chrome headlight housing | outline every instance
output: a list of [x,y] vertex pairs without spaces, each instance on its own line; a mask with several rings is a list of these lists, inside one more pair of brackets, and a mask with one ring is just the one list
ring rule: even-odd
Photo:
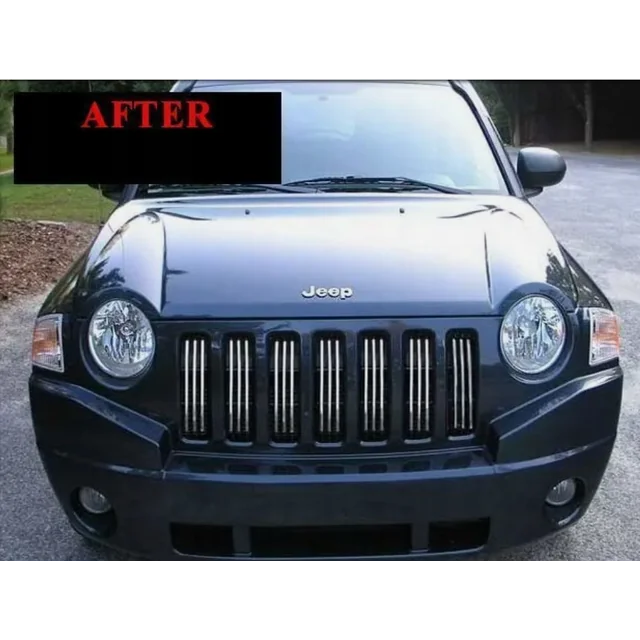
[[500,333],[500,343],[503,356],[510,366],[518,372],[526,374],[538,374],[550,368],[560,356],[566,340],[566,325],[563,313],[551,299],[543,296],[531,295],[523,298],[513,305],[502,321]]
[[88,341],[90,353],[98,366],[106,373],[117,378],[128,378],[140,374],[149,366],[155,351],[155,337],[151,324],[143,312],[132,303],[121,299],[115,299],[107,302],[98,308],[91,318],[88,331]]

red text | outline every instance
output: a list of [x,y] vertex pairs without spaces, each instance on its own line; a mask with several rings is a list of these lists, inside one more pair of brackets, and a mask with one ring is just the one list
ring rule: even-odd
[[107,105],[100,106],[98,100],[92,103],[80,128],[113,129],[121,129],[127,127],[146,129],[154,128],[169,129],[180,129],[213,128],[214,125],[210,118],[210,106],[206,101],[198,100],[113,100]]

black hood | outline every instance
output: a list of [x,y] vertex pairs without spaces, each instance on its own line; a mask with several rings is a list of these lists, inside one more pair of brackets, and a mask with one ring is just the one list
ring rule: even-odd
[[[124,288],[144,298],[161,318],[209,317],[226,318],[361,317],[499,315],[512,296],[527,291],[545,292],[564,298],[569,305],[576,301],[572,281],[563,253],[543,220],[528,203],[511,197],[434,195],[376,195],[313,194],[237,197],[202,197],[185,199],[134,201],[116,211],[94,245],[78,285],[81,300],[87,301],[103,289]],[[304,298],[301,291],[312,288],[348,288],[353,292],[349,298]]]

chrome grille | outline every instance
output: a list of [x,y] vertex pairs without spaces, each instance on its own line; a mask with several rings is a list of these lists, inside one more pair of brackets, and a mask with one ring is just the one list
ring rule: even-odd
[[339,442],[344,438],[343,425],[344,408],[343,410],[345,384],[343,379],[344,365],[343,342],[340,337],[322,337],[317,340],[315,350],[316,371],[315,394],[317,399],[316,430],[316,439],[320,442]]
[[194,332],[179,335],[179,404],[174,415],[180,435],[188,448],[190,441],[210,441],[213,447],[221,447],[235,442],[264,448],[270,443],[297,444],[304,450],[327,443],[351,447],[372,442],[399,446],[404,442],[422,443],[472,435],[480,428],[479,414],[480,366],[478,334],[471,329],[454,329],[442,334],[427,328],[411,327],[401,333],[393,327],[387,331],[374,325],[362,331],[340,330],[331,326],[313,334],[297,333],[290,330],[268,332],[266,336],[255,334],[250,330],[240,333],[215,332],[212,337]]
[[181,401],[182,413],[181,436],[187,439],[207,439],[210,434],[210,426],[208,406],[209,385],[208,366],[208,341],[202,337],[189,337],[183,339],[181,351]]
[[250,337],[230,337],[227,342],[226,357],[227,397],[227,420],[226,435],[229,440],[236,441],[247,441],[253,438],[252,428],[251,409],[253,402],[253,346]]
[[362,343],[362,403],[363,407],[362,418],[362,440],[367,441],[374,441],[385,440],[388,436],[388,367],[387,338],[382,336],[365,336]]
[[454,436],[473,434],[476,428],[476,370],[477,364],[475,335],[467,333],[455,333],[450,336],[448,343],[448,360],[449,366],[448,387],[449,403],[448,434]]
[[422,439],[430,437],[432,430],[432,413],[434,385],[432,378],[434,371],[434,365],[432,337],[428,334],[410,334],[406,343],[405,352],[405,399],[407,408],[405,438],[410,439]]
[[293,336],[277,336],[272,339],[270,353],[270,389],[271,437],[274,442],[295,442],[299,439],[298,400],[299,344],[297,338]]

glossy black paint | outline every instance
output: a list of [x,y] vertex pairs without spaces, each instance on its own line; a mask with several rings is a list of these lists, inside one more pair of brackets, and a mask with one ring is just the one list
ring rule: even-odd
[[[132,201],[116,210],[77,269],[73,306],[76,317],[88,317],[102,298],[121,288],[138,297],[154,319],[224,318],[409,317],[500,315],[523,293],[544,293],[554,298],[570,312],[576,307],[577,293],[565,255],[544,222],[525,200],[494,196],[343,194],[277,194],[253,196],[226,196]],[[346,300],[328,298],[305,300],[300,294],[310,286],[351,287],[354,296]],[[44,305],[49,312],[63,303],[67,286],[63,282]],[[233,279],[220,275],[233,272]]]
[[[510,188],[511,196],[416,194],[279,194],[130,200],[117,207],[91,246],[50,293],[39,314],[62,313],[66,371],[61,375],[35,368],[30,381],[31,410],[38,448],[52,485],[74,528],[88,537],[148,557],[179,557],[170,538],[171,522],[232,527],[234,557],[251,557],[250,527],[411,524],[411,558],[436,557],[427,537],[430,523],[490,519],[490,534],[483,547],[450,552],[446,557],[499,549],[550,534],[561,527],[543,503],[552,485],[567,477],[578,477],[585,487],[580,504],[564,517],[563,527],[582,517],[599,485],[616,437],[623,378],[618,361],[590,368],[588,306],[611,308],[606,296],[556,239],[527,199],[481,102],[466,83],[452,83],[473,108]],[[434,333],[436,354],[435,432],[431,440],[409,444],[395,431],[387,441],[371,446],[360,444],[321,447],[309,440],[287,448],[265,441],[246,446],[227,442],[217,426],[211,443],[181,441],[179,432],[178,345],[181,334],[196,333],[210,337],[213,366],[221,359],[221,336],[230,331],[247,331],[255,337],[258,356],[264,356],[269,333],[288,329],[299,334],[306,354],[317,331],[339,330],[347,337],[348,385],[358,385],[354,336],[366,329],[384,330],[396,345],[410,329],[428,329]],[[102,301],[117,296],[134,300],[153,322],[157,343],[156,356],[147,374],[127,382],[110,379],[96,367],[87,351],[87,324]],[[504,364],[497,341],[502,316],[515,301],[530,292],[549,296],[563,308],[569,333],[562,356],[550,370],[539,376],[518,376]],[[479,347],[479,428],[473,436],[455,439],[445,436],[445,345],[447,333],[457,328],[476,331]],[[88,484],[104,492],[115,506],[115,521],[106,538],[83,526],[77,516],[76,489]],[[310,286],[352,288],[349,299],[304,299],[300,292]],[[313,391],[310,379],[302,378],[302,420],[311,420]],[[255,401],[259,420],[267,419],[267,387],[258,375]],[[213,384],[212,424],[223,424],[222,385]],[[358,406],[347,406],[347,429],[356,429]],[[393,411],[401,412],[400,389],[391,390]],[[389,366],[397,375],[404,364],[397,358]]]
[[521,150],[518,154],[517,159],[517,173],[522,185],[526,189],[540,189],[556,185],[562,181],[566,173],[566,164],[563,158],[556,152],[550,149],[535,147],[530,147]]

